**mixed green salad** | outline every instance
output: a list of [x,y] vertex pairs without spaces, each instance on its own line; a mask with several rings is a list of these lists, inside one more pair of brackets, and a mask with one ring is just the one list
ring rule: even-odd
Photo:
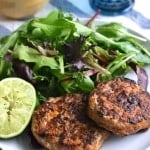
[[76,92],[89,93],[99,82],[116,77],[117,76],[123,75],[131,69],[131,63],[140,67],[150,64],[150,51],[143,47],[140,43],[141,40],[146,40],[129,32],[127,28],[118,23],[112,23],[93,26],[91,25],[86,26],[82,24],[77,20],[76,20],[69,14],[65,14],[60,11],[54,11],[44,18],[34,18],[26,22],[10,35],[0,39],[0,80],[11,76],[20,77],[30,82],[36,89],[38,97],[42,101],[49,96],[56,96],[65,93],[72,93]]

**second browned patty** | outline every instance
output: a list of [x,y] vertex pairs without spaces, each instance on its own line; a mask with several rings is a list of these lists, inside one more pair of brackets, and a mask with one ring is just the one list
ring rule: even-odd
[[150,127],[150,96],[148,92],[147,92],[133,81],[128,79],[120,78],[115,78],[115,79],[98,84],[97,88],[91,92],[90,97],[89,95],[88,113],[89,117],[96,122],[99,126],[104,128],[120,136],[128,135],[131,134],[135,133],[140,130]]
[[86,113],[87,101],[83,95],[79,94],[69,94],[55,98],[50,98],[44,103],[34,112],[32,120],[32,132],[34,136],[37,140],[40,143],[46,148],[50,150],[99,150],[99,149],[103,142],[105,140],[109,133],[105,130],[98,127],[92,120],[88,118]]

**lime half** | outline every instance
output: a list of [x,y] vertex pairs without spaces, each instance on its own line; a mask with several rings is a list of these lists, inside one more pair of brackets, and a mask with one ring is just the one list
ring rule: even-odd
[[0,138],[10,138],[18,135],[22,133],[27,126],[30,121],[32,114],[36,105],[36,93],[34,88],[31,84],[24,80],[19,78],[6,78],[0,81]]

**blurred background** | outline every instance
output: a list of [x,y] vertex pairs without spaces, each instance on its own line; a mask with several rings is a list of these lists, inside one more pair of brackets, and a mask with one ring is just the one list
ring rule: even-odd
[[[102,4],[103,8],[101,6],[101,10],[97,18],[97,19],[102,21],[105,22],[117,21],[122,23],[128,27],[137,31],[142,34],[148,38],[150,38],[150,20],[149,5],[148,0],[112,0],[114,3],[119,5],[118,6],[118,8],[117,8],[117,6],[112,4],[111,0],[19,0],[0,0],[0,36],[3,36],[10,33],[12,31],[16,29],[21,24],[28,19],[32,17],[43,17],[52,11],[58,9],[71,13],[77,18],[81,19],[85,18],[89,18],[94,15],[99,5]],[[109,10],[114,6],[116,10],[117,9],[122,5],[120,4],[123,4],[123,8],[125,7],[130,8],[123,12],[119,10],[117,13],[113,14],[112,10]],[[103,13],[102,9],[104,8],[108,8],[108,13]],[[127,5],[130,3],[130,6]]]

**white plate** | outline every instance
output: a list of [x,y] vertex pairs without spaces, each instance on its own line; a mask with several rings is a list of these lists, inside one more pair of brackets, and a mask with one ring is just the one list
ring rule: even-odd
[[[146,150],[150,144],[150,129],[147,130],[142,132],[136,133],[136,134],[124,137],[111,136],[106,140],[102,146],[101,150]],[[27,131],[25,131],[22,135],[18,136],[18,137],[7,140],[4,140],[0,139],[0,150],[44,150],[41,148],[35,148],[35,145],[32,145],[31,139]],[[135,73],[131,72],[127,74],[126,77],[136,80],[136,76]],[[147,42],[143,43],[144,46],[150,49],[150,41],[148,40]],[[150,77],[150,67],[147,67],[145,68],[147,72],[149,77]],[[132,32],[136,33],[138,35],[143,36],[138,33],[132,30]],[[150,83],[148,86],[148,90],[150,93]],[[99,23],[98,21],[96,24]]]

